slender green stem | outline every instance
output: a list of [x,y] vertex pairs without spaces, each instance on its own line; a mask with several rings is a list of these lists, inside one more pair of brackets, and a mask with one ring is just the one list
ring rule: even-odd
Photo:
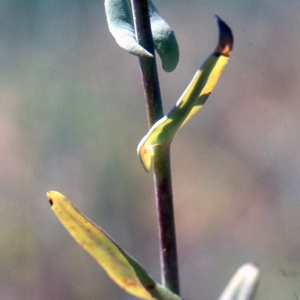
[[[179,282],[177,258],[176,239],[173,203],[171,175],[170,160],[170,148],[169,145],[166,147],[159,146],[155,148],[153,160],[154,181],[158,219],[159,236],[160,246],[160,252],[162,283],[164,285],[174,292],[179,294]],[[163,111],[157,70],[155,57],[154,46],[150,24],[147,0],[131,0],[136,33],[138,42],[142,46],[148,51],[153,54],[154,58],[140,57],[139,59],[143,82],[146,105],[149,128],[158,120],[163,116]]]

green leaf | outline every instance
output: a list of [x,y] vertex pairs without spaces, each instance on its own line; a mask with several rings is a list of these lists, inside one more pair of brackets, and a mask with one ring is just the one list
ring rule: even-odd
[[145,137],[141,141],[138,146],[137,151],[143,165],[147,172],[150,170],[151,162],[153,154],[154,148],[160,145],[165,145],[169,144],[180,127],[184,125],[204,104],[213,90],[224,68],[228,61],[233,45],[233,36],[230,29],[221,19],[217,17],[219,29],[219,41],[215,51],[204,63],[201,68],[197,71],[192,80],[174,107],[170,110],[168,114],[154,124]]
[[177,41],[175,35],[173,31],[166,21],[161,17],[158,11],[151,1],[148,0],[149,12],[150,18],[151,28],[155,49],[161,58],[162,64],[164,71],[168,72],[172,72],[176,67],[178,63],[179,59],[179,49]]
[[130,1],[126,0],[105,0],[105,10],[109,29],[119,46],[131,54],[141,56],[153,58],[153,55],[145,49],[137,42],[135,32],[133,21],[131,8]]
[[[105,0],[105,9],[109,30],[116,40],[120,47],[124,49],[131,54],[139,56],[143,56],[152,58],[154,56],[145,49],[137,42],[133,19],[131,2],[128,0]],[[167,72],[172,72],[176,67],[179,60],[179,49],[176,38],[174,33],[166,21],[161,16],[156,8],[150,0],[148,0],[149,15],[154,46],[161,59],[163,68]]]
[[140,298],[150,300],[154,299],[165,300],[182,300],[179,296],[171,292],[171,291],[155,282],[140,265],[135,259],[131,257],[128,253],[115,243],[109,235],[77,210],[65,196],[55,191],[50,191],[46,193],[53,211],[60,221],[70,234],[104,269],[113,281],[130,294]]
[[232,278],[220,297],[219,300],[249,300],[253,299],[258,283],[260,270],[259,270],[258,266],[252,263],[248,263],[239,268]]

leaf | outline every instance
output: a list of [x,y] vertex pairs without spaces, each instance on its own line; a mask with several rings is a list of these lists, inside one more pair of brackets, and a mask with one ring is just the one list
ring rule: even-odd
[[[137,41],[134,25],[131,2],[128,0],[105,0],[105,9],[109,30],[116,40],[120,47],[124,49],[131,54],[141,56],[153,58],[153,55],[141,46]],[[176,38],[174,33],[166,21],[161,17],[156,8],[150,0],[148,0],[149,15],[154,46],[162,61],[163,69],[167,72],[173,71],[177,66],[179,59],[179,49]]]
[[132,12],[130,3],[126,0],[105,0],[105,10],[109,29],[119,46],[131,54],[141,56],[153,58],[153,55],[145,49],[137,42],[133,23]]
[[149,12],[150,18],[151,28],[155,49],[161,58],[162,64],[164,71],[168,72],[172,72],[176,67],[178,63],[179,59],[179,47],[175,35],[173,31],[166,21],[161,17],[158,11],[151,1],[148,0]]
[[182,300],[179,296],[171,292],[171,291],[155,282],[140,265],[135,259],[131,257],[128,253],[115,243],[109,235],[77,210],[65,196],[55,191],[50,191],[46,193],[53,211],[60,221],[70,234],[104,269],[113,281],[130,294],[143,299],[176,300]]
[[219,29],[219,41],[215,51],[204,63],[201,68],[197,71],[192,80],[176,104],[168,113],[168,114],[154,124],[147,134],[140,142],[137,149],[138,154],[143,165],[146,171],[150,171],[151,162],[153,154],[154,148],[160,145],[165,145],[169,144],[180,127],[184,125],[204,104],[213,90],[224,68],[228,61],[233,45],[233,36],[229,27],[218,17],[217,17]]
[[232,278],[220,297],[219,300],[249,300],[253,299],[258,283],[260,270],[259,270],[258,266],[253,263],[248,263],[239,268]]

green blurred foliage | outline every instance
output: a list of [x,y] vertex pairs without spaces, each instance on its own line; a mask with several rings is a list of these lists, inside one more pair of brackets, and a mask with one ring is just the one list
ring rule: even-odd
[[[147,131],[146,115],[137,59],[118,48],[108,31],[102,1],[1,0],[0,25],[0,125],[0,226],[0,300],[23,299],[37,300],[50,299],[132,299],[108,279],[105,273],[69,236],[53,215],[46,198],[46,190],[57,190],[63,193],[83,212],[106,230],[159,280],[159,265],[152,177],[144,171],[136,155],[136,146]],[[175,31],[180,47],[181,58],[177,70],[170,74],[159,72],[165,111],[172,107],[201,63],[211,52],[217,40],[217,30],[213,15],[217,14],[231,26],[236,40],[232,57],[213,94],[203,109],[175,138],[172,147],[174,199],[178,239],[182,296],[186,299],[201,299],[216,299],[238,267],[249,260],[255,260],[261,264],[262,279],[256,299],[295,299],[300,297],[299,281],[300,271],[299,171],[300,167],[299,140],[300,129],[299,80],[299,2],[295,0],[286,1],[158,1],[154,3]]]

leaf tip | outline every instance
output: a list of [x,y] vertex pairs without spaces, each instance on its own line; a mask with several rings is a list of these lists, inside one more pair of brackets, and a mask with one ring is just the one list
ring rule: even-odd
[[139,144],[137,148],[137,153],[143,166],[147,173],[149,173],[151,165],[152,155],[152,151],[153,153],[152,147],[146,146],[143,139]]
[[124,46],[123,49],[124,49],[129,53],[133,55],[135,55],[139,57],[143,57],[152,58],[154,57],[153,54],[152,54],[144,48],[137,42],[134,40],[130,42],[129,41],[128,45]]
[[50,204],[51,207],[53,205],[53,201],[52,196],[53,192],[52,191],[48,191],[47,193],[47,197]]
[[167,34],[159,40],[154,39],[154,42],[155,48],[161,59],[162,63],[163,70],[166,72],[171,72],[175,70],[178,64],[179,60],[179,47],[174,33],[171,29]]
[[220,54],[225,56],[229,56],[231,51],[233,48],[233,42],[234,40],[232,32],[230,28],[220,17],[216,15],[217,20],[219,29],[219,42],[217,47],[215,51],[216,54]]
[[260,270],[257,263],[251,262],[245,264],[239,268],[233,276],[220,297],[219,300],[247,299],[249,300],[253,299],[259,282]]

